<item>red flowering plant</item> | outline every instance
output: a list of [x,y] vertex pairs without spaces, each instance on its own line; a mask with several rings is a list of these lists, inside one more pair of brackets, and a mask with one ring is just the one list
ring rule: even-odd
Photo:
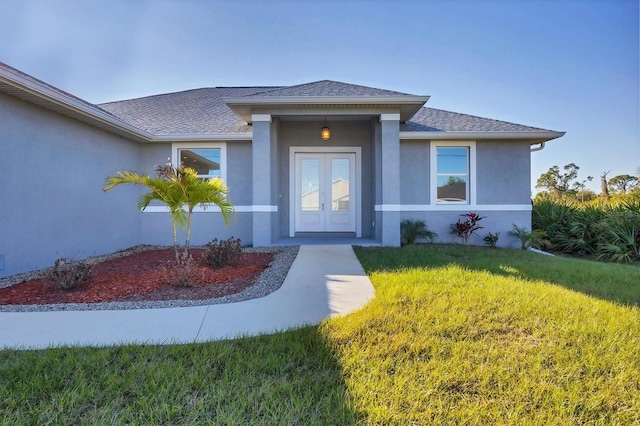
[[483,227],[478,225],[478,222],[484,218],[476,213],[470,212],[462,215],[461,216],[467,219],[463,220],[459,218],[456,223],[450,225],[451,234],[455,235],[463,240],[463,244],[467,244],[470,237]]

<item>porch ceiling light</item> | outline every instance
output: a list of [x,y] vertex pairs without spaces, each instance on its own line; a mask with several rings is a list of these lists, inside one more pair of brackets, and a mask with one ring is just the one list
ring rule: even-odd
[[324,141],[326,141],[330,139],[331,138],[331,134],[330,129],[326,124],[326,116],[325,118],[325,124],[323,128],[322,126],[321,133],[321,139]]

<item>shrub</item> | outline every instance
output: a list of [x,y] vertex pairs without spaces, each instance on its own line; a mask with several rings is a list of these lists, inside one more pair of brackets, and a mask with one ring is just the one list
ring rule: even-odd
[[640,260],[640,212],[626,211],[610,211],[597,225],[600,239],[597,245],[598,259],[603,260],[629,263],[633,261]]
[[206,244],[204,257],[207,264],[213,268],[219,268],[231,265],[242,255],[242,249],[241,240],[232,237],[228,239],[219,241],[215,239]]
[[467,244],[469,239],[473,233],[477,235],[476,231],[484,227],[478,225],[478,222],[484,218],[480,216],[476,213],[470,212],[460,216],[467,218],[463,221],[460,219],[455,223],[450,226],[451,233],[462,239],[464,244]]
[[552,249],[573,255],[584,256],[596,256],[600,260],[622,262],[630,262],[640,260],[640,201],[630,198],[607,203],[601,202],[581,205],[562,205],[546,201],[534,203],[532,218],[533,229],[546,231]]
[[[164,268],[165,280],[171,285],[179,287],[191,287],[196,282],[196,278],[198,271],[198,262],[194,260],[192,256],[183,252],[167,263]],[[204,271],[202,271],[202,275],[204,278]]]
[[499,232],[495,233],[489,232],[483,238],[483,242],[488,246],[492,248],[495,248],[499,238],[500,234]]
[[84,261],[77,261],[67,258],[58,258],[55,262],[53,267],[48,276],[54,284],[55,288],[62,291],[74,289],[84,282],[88,281],[92,275],[92,266],[88,263]]
[[431,242],[437,237],[437,233],[429,230],[424,220],[404,220],[401,224],[401,245],[407,245],[414,244],[417,239],[424,239]]
[[538,230],[534,230],[530,232],[524,227],[519,227],[513,223],[513,229],[509,231],[509,235],[513,236],[519,240],[521,244],[521,249],[526,250],[530,247],[534,247],[540,249],[542,249],[546,247],[548,243],[546,239],[547,235],[545,231]]

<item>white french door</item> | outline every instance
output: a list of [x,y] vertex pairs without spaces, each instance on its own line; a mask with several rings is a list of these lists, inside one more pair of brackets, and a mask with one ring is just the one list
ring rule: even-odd
[[295,232],[356,232],[357,228],[356,217],[357,200],[356,185],[356,154],[351,152],[339,153],[328,152],[326,153],[296,152],[294,166],[294,204],[294,220]]

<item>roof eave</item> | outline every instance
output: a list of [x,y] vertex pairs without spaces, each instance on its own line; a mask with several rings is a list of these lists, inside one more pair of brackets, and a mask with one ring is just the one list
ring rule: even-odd
[[151,138],[151,142],[191,142],[214,141],[251,141],[253,137],[253,132],[247,132],[245,133],[213,133],[191,134],[169,134],[155,135]]
[[59,90],[41,81],[20,72],[0,62],[0,91],[70,117],[140,142],[147,142],[151,140],[153,135],[123,121],[92,104]]
[[266,108],[271,107],[280,108],[284,106],[301,105],[308,105],[320,107],[340,106],[351,105],[370,105],[376,107],[383,107],[386,105],[400,105],[400,120],[403,122],[412,117],[429,100],[430,96],[421,96],[408,95],[404,96],[298,96],[276,97],[232,97],[222,98],[226,105],[233,110],[235,114],[248,123],[252,122],[251,114],[254,108]]
[[338,104],[359,103],[371,102],[372,103],[419,103],[424,104],[429,100],[430,96],[403,95],[405,96],[292,96],[254,97],[250,96],[240,97],[227,97],[222,100],[228,104],[293,104],[298,103],[319,104],[334,103]]
[[534,144],[549,141],[564,136],[565,132],[549,131],[542,131],[449,131],[401,131],[399,136],[401,140],[485,140],[527,140]]

